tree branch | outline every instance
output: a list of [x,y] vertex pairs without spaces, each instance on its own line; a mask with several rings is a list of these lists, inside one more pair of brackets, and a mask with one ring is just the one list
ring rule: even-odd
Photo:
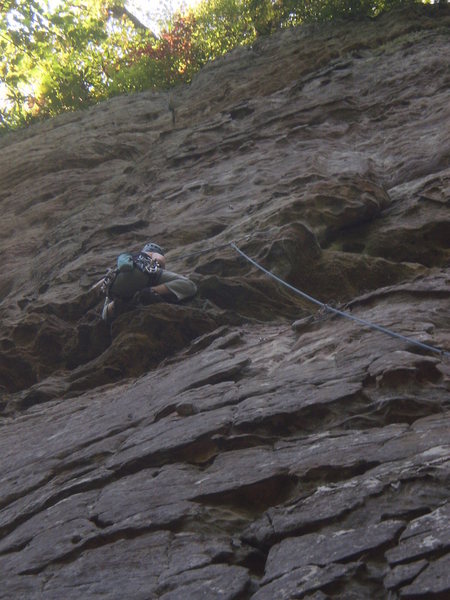
[[124,6],[115,5],[110,8],[112,14],[115,18],[120,19],[124,14],[135,27],[137,29],[149,32],[156,40],[157,37],[153,31],[149,27],[144,24],[132,13]]

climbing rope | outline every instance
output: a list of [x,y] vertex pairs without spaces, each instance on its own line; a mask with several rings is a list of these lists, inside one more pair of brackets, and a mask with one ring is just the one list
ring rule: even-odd
[[431,352],[439,354],[443,356],[450,357],[450,353],[442,349],[426,344],[414,339],[397,333],[391,330],[357,317],[353,315],[330,306],[322,302],[289,284],[259,264],[242,251],[238,247],[233,241],[228,244],[240,255],[251,264],[282,285],[286,287],[306,300],[319,306],[326,311],[356,322],[361,325],[414,345]]
[[327,313],[332,313],[355,322],[368,328],[382,333],[405,342],[442,356],[450,357],[450,352],[444,350],[421,342],[415,339],[397,333],[389,329],[335,308],[327,304],[320,301],[308,294],[291,285],[267,269],[262,266],[246,254],[236,245],[236,242],[247,241],[262,234],[268,233],[271,230],[265,230],[246,235],[232,242],[228,242],[178,257],[184,259],[225,248],[230,247],[238,253],[242,257],[255,267],[279,283],[306,300],[318,306]]

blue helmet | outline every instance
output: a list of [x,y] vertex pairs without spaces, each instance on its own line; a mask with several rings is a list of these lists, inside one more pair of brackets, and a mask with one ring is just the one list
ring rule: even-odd
[[164,255],[164,250],[158,245],[154,243],[150,242],[151,243],[148,243],[143,247],[142,252],[150,253],[154,252],[159,254]]

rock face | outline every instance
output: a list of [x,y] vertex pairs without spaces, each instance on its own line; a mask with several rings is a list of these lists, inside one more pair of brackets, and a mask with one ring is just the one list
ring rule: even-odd
[[[0,139],[1,262],[0,295],[1,470],[0,475],[0,598],[38,600],[92,598],[266,600],[290,599],[447,598],[450,592],[449,467],[449,358],[324,311],[257,270],[230,246],[230,242],[291,285],[332,306],[433,347],[449,349],[449,197],[450,179],[449,10],[430,7],[366,21],[288,30],[234,52],[204,69],[190,86],[174,90],[175,124],[166,94],[147,93],[114,99],[83,113],[70,114]],[[151,239],[166,247],[169,268],[192,277],[200,293],[189,305],[152,305],[120,315],[109,327],[99,317],[101,305],[89,290],[123,250],[137,249]]]

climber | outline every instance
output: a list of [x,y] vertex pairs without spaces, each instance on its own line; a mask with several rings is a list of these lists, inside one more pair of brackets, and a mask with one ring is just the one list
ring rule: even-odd
[[102,313],[103,320],[107,321],[130,308],[162,302],[175,303],[191,298],[196,294],[197,286],[188,278],[165,269],[165,258],[163,249],[157,244],[151,242],[146,244],[140,252],[131,254],[127,253],[119,255],[117,262],[117,268],[108,273],[100,282],[106,297]]

